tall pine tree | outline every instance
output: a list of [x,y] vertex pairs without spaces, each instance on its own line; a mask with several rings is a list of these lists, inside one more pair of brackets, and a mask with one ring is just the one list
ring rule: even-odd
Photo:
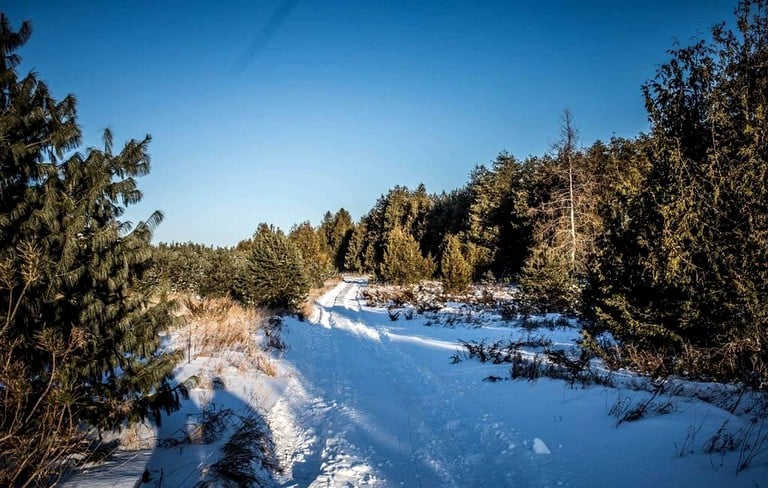
[[149,173],[148,138],[129,141],[119,152],[114,151],[112,133],[104,131],[104,148],[72,153],[80,145],[80,131],[76,123],[76,101],[71,95],[57,102],[34,72],[20,78],[16,70],[21,58],[15,52],[29,39],[32,30],[27,22],[14,32],[5,16],[0,13],[0,308],[5,311],[0,327],[0,382],[4,393],[0,400],[0,485],[13,485],[23,478],[46,484],[63,453],[56,443],[66,446],[88,426],[108,429],[149,414],[159,419],[160,410],[177,407],[179,398],[167,382],[178,356],[160,350],[160,332],[173,322],[170,303],[152,303],[142,277],[149,264],[152,229],[162,220],[159,212],[134,227],[120,220],[126,208],[142,199],[135,179]]

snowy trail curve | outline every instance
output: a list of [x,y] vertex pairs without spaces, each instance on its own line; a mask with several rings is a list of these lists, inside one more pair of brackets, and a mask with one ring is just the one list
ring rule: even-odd
[[425,336],[431,329],[410,321],[391,322],[383,310],[362,307],[358,299],[361,284],[342,282],[319,300],[314,322],[291,324],[285,339],[290,347],[285,357],[289,386],[270,416],[278,448],[288,470],[284,481],[286,486],[454,486],[541,486],[550,481],[542,478],[541,462],[510,426],[500,420],[494,408],[499,403],[481,392],[487,385],[457,377],[448,363],[454,341]]

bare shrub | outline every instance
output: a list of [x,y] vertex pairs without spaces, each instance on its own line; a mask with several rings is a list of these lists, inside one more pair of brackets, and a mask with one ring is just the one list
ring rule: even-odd
[[702,428],[704,424],[697,426],[693,424],[688,426],[686,436],[679,447],[675,441],[675,446],[679,457],[682,457],[688,454],[692,454],[694,452],[694,448],[695,438]]
[[38,384],[30,384],[24,362],[18,359],[17,342],[11,341],[0,331],[0,486],[42,486],[54,484],[66,468],[89,456],[96,447],[90,439],[90,431],[84,430],[69,409],[69,404],[60,400],[75,394],[62,373],[62,367],[76,351],[82,342],[75,330],[71,339],[66,342],[53,337],[39,336],[38,341],[39,350],[49,356],[51,367],[48,378]]
[[517,319],[519,315],[519,311],[517,306],[513,303],[509,302],[508,303],[504,303],[499,306],[499,313],[502,319],[506,321],[512,321]]
[[535,382],[538,378],[542,376],[542,370],[543,360],[540,354],[534,354],[531,359],[525,358],[519,350],[512,356],[512,364],[510,368],[510,375],[512,379],[526,379],[530,381]]
[[427,300],[421,300],[417,305],[417,310],[419,314],[422,314],[430,312],[439,312],[443,308],[443,304],[437,301]]
[[402,307],[409,304],[413,304],[417,302],[417,297],[413,287],[399,287],[394,289],[390,296],[390,300],[394,306],[398,307]]
[[264,327],[266,342],[265,347],[267,351],[272,350],[284,351],[286,349],[286,345],[281,336],[283,325],[282,317],[277,316],[272,316],[266,321],[266,325]]
[[584,346],[590,349],[602,359],[612,370],[624,367],[654,377],[665,377],[673,374],[698,381],[723,381],[738,382],[748,389],[765,391],[768,387],[768,353],[764,350],[766,341],[756,333],[757,338],[734,339],[718,347],[704,347],[685,342],[673,347],[652,347],[646,344],[638,344],[626,341],[620,344],[603,342],[593,339],[588,329],[583,332]]
[[565,351],[561,350],[548,350],[545,353],[552,366],[556,368],[560,368],[566,375],[568,383],[573,386],[577,380],[581,378],[586,385],[587,380],[587,376],[584,371],[588,371],[592,356],[588,350],[582,348],[581,352],[577,358],[573,358],[566,355]]
[[740,472],[749,467],[757,457],[768,450],[768,433],[766,430],[766,420],[762,418],[762,421],[757,421],[749,423],[747,427],[741,430],[737,435],[739,438],[739,455],[736,473]]
[[738,452],[736,467],[737,474],[752,465],[757,458],[768,451],[768,405],[762,404],[756,410],[746,425],[735,430],[729,428],[730,420],[725,420],[715,433],[705,442],[703,452],[709,454],[711,462],[713,454],[720,454],[719,466],[723,466],[726,452]]
[[619,395],[616,402],[609,411],[609,415],[614,416],[617,420],[617,426],[625,422],[631,422],[639,420],[650,414],[661,415],[670,413],[675,411],[675,405],[671,399],[661,400],[656,400],[664,391],[664,383],[655,384],[653,394],[638,402],[633,402],[631,397]]
[[205,405],[200,413],[196,414],[192,414],[188,416],[187,431],[186,439],[189,444],[203,444],[207,445],[216,442],[227,429],[229,420],[233,414],[232,410],[227,408],[217,409],[214,403],[210,403]]

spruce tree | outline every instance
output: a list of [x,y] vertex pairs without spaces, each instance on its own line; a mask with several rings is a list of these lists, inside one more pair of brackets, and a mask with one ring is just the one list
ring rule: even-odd
[[512,277],[519,273],[528,254],[528,249],[532,240],[530,219],[528,213],[528,201],[526,173],[531,164],[520,162],[507,152],[502,152],[497,157],[490,170],[483,166],[477,167],[471,175],[469,185],[471,202],[468,213],[469,228],[466,233],[468,242],[473,249],[474,258],[473,263],[475,279],[492,271],[497,277]]
[[5,16],[0,13],[0,308],[7,311],[0,325],[0,380],[4,393],[0,399],[0,485],[8,486],[26,478],[45,485],[51,472],[61,466],[57,461],[66,454],[56,445],[72,448],[72,439],[83,432],[82,427],[113,428],[128,420],[151,415],[159,421],[160,410],[178,407],[178,395],[167,383],[178,355],[160,350],[161,332],[172,323],[171,304],[150,302],[151,293],[142,278],[150,263],[152,230],[163,218],[159,212],[134,227],[119,220],[126,208],[142,199],[135,179],[149,173],[148,138],[128,141],[120,151],[114,151],[112,133],[104,131],[103,148],[72,153],[81,144],[74,96],[55,101],[45,84],[33,72],[21,77],[15,70],[21,60],[16,52],[28,39],[32,30],[26,21],[16,33]]
[[363,264],[364,231],[365,230],[363,224],[358,224],[354,229],[350,237],[347,248],[344,261],[344,270],[360,273],[365,270]]
[[354,226],[349,212],[345,208],[340,208],[334,215],[327,211],[324,217],[319,230],[323,236],[331,255],[334,264],[338,270],[345,270],[345,260],[350,240]]

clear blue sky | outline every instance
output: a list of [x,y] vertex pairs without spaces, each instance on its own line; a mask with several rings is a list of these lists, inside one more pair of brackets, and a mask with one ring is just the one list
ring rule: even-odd
[[287,229],[294,223],[309,219],[317,225],[325,211],[346,207],[356,220],[370,208],[378,196],[397,184],[414,187],[422,181],[432,193],[462,186],[474,165],[489,162],[503,149],[521,158],[544,153],[558,137],[560,114],[565,107],[571,108],[584,145],[614,135],[631,137],[648,128],[640,87],[666,58],[675,38],[686,46],[695,35],[706,35],[714,22],[730,19],[736,1],[465,1],[195,1],[105,2],[23,1],[0,4],[15,27],[25,18],[33,22],[33,37],[22,51],[24,72],[34,68],[58,98],[73,92],[79,100],[79,120],[88,146],[98,145],[101,129],[111,127],[119,141],[151,134],[152,173],[139,182],[146,196],[129,217],[143,218],[156,208],[165,211],[166,219],[156,232],[156,241],[191,241],[228,246],[250,236],[262,220]]

